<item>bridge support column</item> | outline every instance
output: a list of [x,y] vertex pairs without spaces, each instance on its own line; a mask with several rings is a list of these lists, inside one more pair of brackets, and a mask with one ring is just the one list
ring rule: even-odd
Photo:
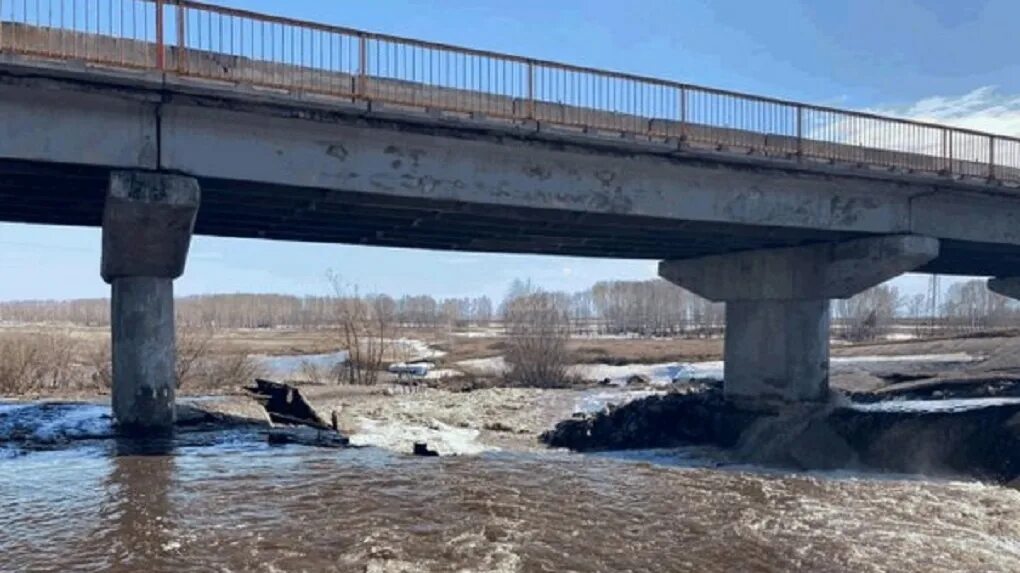
[[714,302],[727,302],[727,324],[724,354],[724,392],[729,398],[771,401],[819,401],[828,398],[830,298],[846,298],[900,274],[915,269],[938,256],[939,244],[936,239],[911,235],[897,235],[852,240],[840,243],[742,252],[691,259],[662,261],[658,268],[661,277]]
[[183,273],[200,199],[200,190],[196,180],[189,177],[143,172],[114,172],[111,176],[103,216],[101,276],[111,285],[112,387],[112,405],[115,418],[122,431],[140,433],[170,431],[175,421],[175,364],[176,358],[173,289],[173,280]]

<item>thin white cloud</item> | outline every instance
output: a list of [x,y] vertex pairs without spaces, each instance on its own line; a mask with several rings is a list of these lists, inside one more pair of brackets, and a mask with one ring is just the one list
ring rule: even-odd
[[886,107],[873,110],[878,113],[889,115],[1006,135],[1020,136],[1020,95],[1002,93],[996,86],[982,86],[962,95],[952,96],[930,96],[908,105]]

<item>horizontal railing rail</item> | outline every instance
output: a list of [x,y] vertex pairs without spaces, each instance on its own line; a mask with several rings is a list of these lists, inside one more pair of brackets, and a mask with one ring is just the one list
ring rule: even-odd
[[257,86],[262,88],[466,114],[511,122],[529,121],[597,132],[607,131],[637,137],[672,139],[686,145],[791,158],[846,163],[1020,184],[1020,139],[926,122],[759,96],[648,77],[369,32],[253,12],[189,0],[0,0],[0,52],[175,74],[184,77]]

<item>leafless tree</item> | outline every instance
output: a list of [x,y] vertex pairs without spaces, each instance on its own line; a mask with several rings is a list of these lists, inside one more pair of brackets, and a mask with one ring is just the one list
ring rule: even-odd
[[0,337],[0,394],[15,395],[33,392],[47,393],[54,390],[80,386],[80,374],[75,371],[74,358],[78,342],[65,333],[11,333]]
[[556,387],[566,385],[569,381],[568,371],[570,363],[570,357],[567,345],[570,334],[568,308],[562,300],[552,294],[533,289],[524,295],[518,290],[504,305],[504,323],[508,337],[505,359],[509,367],[506,377],[509,382],[515,385],[534,387]]
[[349,354],[339,373],[341,382],[359,385],[374,385],[378,380],[383,365],[383,361],[395,335],[395,305],[390,305],[388,297],[361,297],[356,286],[346,284],[336,275],[330,272],[329,281],[333,290],[332,304],[337,341]]
[[881,284],[866,290],[848,299],[836,300],[834,307],[834,313],[837,323],[846,339],[854,341],[872,340],[886,333],[902,303],[902,299],[897,288],[888,284]]
[[944,313],[950,327],[960,331],[973,331],[1010,325],[1017,322],[1018,310],[1014,301],[989,290],[984,280],[972,280],[951,285],[946,295],[944,307]]
[[178,387],[196,385],[196,379],[199,372],[197,367],[201,361],[208,360],[213,331],[209,328],[177,328],[176,337],[176,348],[175,377]]

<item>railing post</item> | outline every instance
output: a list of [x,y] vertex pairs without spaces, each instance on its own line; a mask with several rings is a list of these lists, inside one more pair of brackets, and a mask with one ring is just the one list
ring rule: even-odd
[[680,139],[682,142],[687,140],[686,128],[687,118],[687,91],[684,86],[680,86],[679,91],[679,104],[680,108],[679,112],[680,120]]
[[995,136],[989,135],[989,179],[994,181],[995,177]]
[[359,33],[359,65],[358,69],[357,96],[363,99],[367,99],[367,93],[366,84],[368,75],[367,72],[367,39],[364,33]]
[[527,78],[527,118],[534,120],[535,118],[534,79],[534,63],[529,60],[527,66],[528,73]]
[[946,174],[950,175],[953,173],[952,164],[952,139],[949,130],[943,126],[942,131],[942,155],[945,162],[944,169]]
[[164,4],[165,0],[156,0],[155,5],[155,20],[156,42],[156,62],[157,68],[161,71],[165,71],[165,51],[164,26]]
[[177,2],[176,21],[177,38],[176,43],[177,48],[176,65],[177,71],[182,74],[186,72],[186,10],[183,4]]
[[804,109],[803,105],[799,104],[797,105],[796,130],[796,151],[797,159],[800,160],[803,156],[803,121]]

